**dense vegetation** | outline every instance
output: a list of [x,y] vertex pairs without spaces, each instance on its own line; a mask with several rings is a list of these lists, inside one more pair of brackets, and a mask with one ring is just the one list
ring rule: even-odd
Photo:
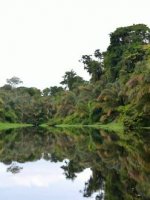
[[110,44],[108,47],[106,52],[100,52],[99,49],[94,52],[94,55],[83,55],[80,61],[84,64],[84,69],[88,72],[91,77],[89,81],[85,81],[82,77],[78,76],[73,70],[65,72],[61,83],[62,87],[55,86],[46,88],[42,91],[36,88],[17,87],[22,81],[16,77],[12,77],[11,79],[7,79],[7,84],[0,88],[0,121],[31,123],[35,125],[43,123],[48,123],[52,125],[57,124],[79,124],[108,123],[114,121],[118,121],[124,124],[126,127],[149,126],[150,112],[150,29],[144,24],[131,25],[133,26],[117,28],[114,32],[110,34]]

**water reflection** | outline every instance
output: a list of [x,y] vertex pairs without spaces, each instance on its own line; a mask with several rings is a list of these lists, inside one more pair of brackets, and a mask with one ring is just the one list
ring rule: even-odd
[[[60,196],[52,199],[66,199],[68,198],[76,200],[88,197],[89,198],[98,200],[102,199],[109,200],[139,200],[137,199],[146,200],[150,199],[150,152],[149,143],[150,135],[148,131],[118,133],[112,132],[107,132],[103,130],[91,129],[78,129],[68,130],[54,129],[50,130],[40,129],[31,129],[9,130],[0,134],[0,161],[1,163],[0,168],[6,167],[7,173],[2,172],[0,175],[0,179],[7,174],[5,181],[10,184],[9,175],[16,177],[23,175],[29,163],[32,167],[34,172],[38,175],[42,169],[45,175],[41,180],[34,177],[34,181],[31,181],[32,176],[31,173],[27,176],[31,183],[43,184],[43,180],[50,180],[54,183],[57,182],[53,190],[59,189]],[[58,189],[58,183],[67,184],[64,193],[61,187]],[[51,191],[49,187],[46,192],[48,196],[44,198],[50,198]],[[78,188],[78,193],[74,193],[71,188]],[[31,191],[27,199],[32,199]],[[48,171],[43,167],[45,166],[49,167],[50,171]],[[48,176],[52,173],[60,176]],[[57,166],[61,173],[59,174],[57,170]],[[41,195],[35,197],[39,200]],[[0,187],[2,187],[4,183],[2,181]],[[45,163],[42,166],[39,162]],[[65,194],[70,192],[70,196]],[[19,193],[20,189],[16,188]],[[82,177],[79,182],[79,177]]]
[[91,174],[91,170],[89,169],[84,170],[82,173],[78,173],[75,182],[70,181],[66,181],[61,168],[62,162],[52,163],[46,161],[42,159],[41,160],[32,162],[22,163],[23,164],[17,163],[18,165],[23,167],[23,170],[19,173],[15,174],[8,172],[10,173],[5,173],[6,171],[6,165],[2,164],[0,164],[0,176],[1,180],[0,185],[0,195],[1,199],[7,200],[12,199],[18,200],[23,199],[23,200],[27,199],[31,199],[35,198],[39,200],[44,199],[73,199],[83,199],[79,189],[84,187],[84,181],[88,179],[88,178]]

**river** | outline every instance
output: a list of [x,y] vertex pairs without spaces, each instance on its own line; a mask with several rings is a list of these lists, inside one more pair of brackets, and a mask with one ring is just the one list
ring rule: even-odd
[[0,200],[57,200],[112,200],[150,200],[150,147],[149,143],[150,139],[150,134],[149,130],[117,132],[108,131],[91,128],[78,129],[74,128],[64,129],[59,128],[47,129],[24,128],[22,129],[12,129],[0,132]]

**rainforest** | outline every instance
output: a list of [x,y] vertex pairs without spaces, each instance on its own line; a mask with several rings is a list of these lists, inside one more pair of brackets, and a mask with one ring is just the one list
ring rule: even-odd
[[150,200],[150,150],[149,146],[150,136],[150,28],[144,24],[135,24],[130,26],[117,28],[114,32],[110,33],[110,44],[105,52],[101,52],[100,49],[96,49],[92,55],[82,55],[79,61],[90,77],[89,81],[85,80],[73,70],[65,71],[59,86],[49,86],[43,90],[33,87],[29,87],[21,86],[22,80],[18,77],[14,76],[6,80],[6,84],[0,87],[0,198],[3,200],[29,200],[33,199],[42,200],[50,199],[57,200],[93,200]]
[[143,24],[138,24],[130,26],[118,28],[110,34],[110,44],[105,52],[101,52],[98,48],[92,55],[82,55],[80,60],[83,64],[84,69],[90,74],[90,80],[86,81],[72,70],[65,72],[61,82],[61,86],[56,86],[48,87],[42,90],[35,88],[20,87],[19,84],[23,82],[17,77],[13,77],[7,80],[5,85],[0,88],[0,121],[3,122],[32,124],[36,126],[40,124],[56,125],[65,124],[72,125],[80,124],[85,125],[100,124],[117,123],[127,128],[133,129],[139,127],[149,127],[150,111],[150,28]]

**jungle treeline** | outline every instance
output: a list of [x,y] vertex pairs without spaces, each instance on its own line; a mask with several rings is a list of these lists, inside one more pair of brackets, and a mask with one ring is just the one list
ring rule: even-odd
[[0,121],[5,122],[17,122],[30,123],[36,125],[47,123],[51,125],[60,124],[90,124],[99,123],[103,124],[113,122],[118,122],[123,123],[126,127],[149,126],[150,112],[150,28],[143,24],[138,24],[130,26],[117,28],[114,32],[110,33],[110,44],[105,52],[101,52],[100,49],[96,49],[93,55],[82,55],[80,61],[83,65],[84,69],[90,74],[90,80],[86,81],[73,70],[65,72],[61,82],[61,86],[54,86],[48,87],[41,91],[40,89],[32,87],[30,88],[18,85],[23,82],[17,77],[13,77],[7,80],[5,85],[0,88]]

